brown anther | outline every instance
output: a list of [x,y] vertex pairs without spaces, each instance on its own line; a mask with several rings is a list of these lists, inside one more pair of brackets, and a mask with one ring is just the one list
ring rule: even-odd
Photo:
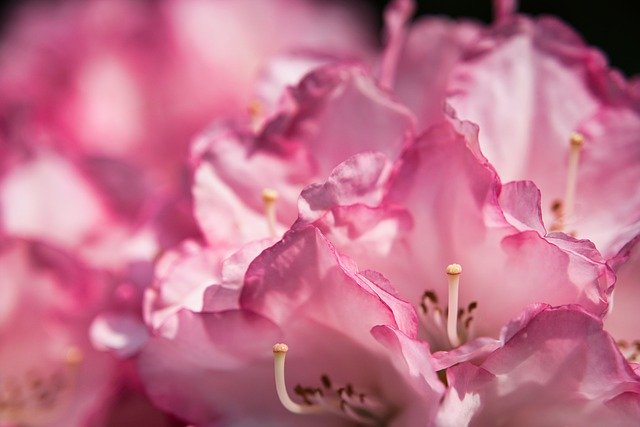
[[466,319],[464,323],[464,327],[467,329],[468,329],[473,319],[473,317],[470,317]]
[[349,397],[350,397],[354,394],[354,390],[352,385],[349,382],[346,387],[346,392]]
[[332,385],[329,377],[325,374],[324,373],[321,377],[321,381],[324,387],[328,389],[329,389],[333,388],[331,387]]
[[556,216],[560,216],[562,215],[563,207],[563,202],[560,200],[556,200],[552,202],[551,206],[551,210]]
[[420,305],[421,309],[424,314],[427,314],[428,310],[426,304],[423,302],[421,302]]
[[438,300],[437,296],[434,291],[428,290],[429,291],[425,291],[423,295],[423,299],[428,299],[435,304],[439,303],[438,302]]

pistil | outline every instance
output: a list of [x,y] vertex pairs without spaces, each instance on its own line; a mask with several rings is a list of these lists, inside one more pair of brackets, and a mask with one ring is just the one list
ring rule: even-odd
[[313,405],[311,404],[301,405],[293,401],[288,394],[286,386],[285,375],[285,360],[288,350],[288,346],[282,343],[278,343],[273,346],[274,362],[274,367],[276,390],[280,401],[285,408],[291,412],[298,414],[310,414],[322,412],[324,410],[318,405]]
[[584,141],[584,137],[578,133],[572,133],[570,140],[570,149],[568,165],[568,170],[564,203],[564,217],[567,219],[571,218],[574,208],[577,181],[578,169],[580,154]]
[[323,413],[334,414],[350,420],[362,425],[372,425],[376,426],[383,425],[390,417],[392,413],[389,407],[375,397],[362,393],[357,392],[351,384],[341,387],[335,386],[327,375],[321,375],[321,387],[304,387],[298,384],[294,389],[296,394],[301,397],[303,404],[299,404],[292,400],[287,391],[285,379],[285,359],[288,348],[287,344],[279,343],[273,346],[275,382],[277,394],[282,405],[292,413],[301,414],[314,414]]
[[551,231],[563,231],[568,223],[571,219],[575,206],[575,200],[579,162],[581,150],[584,143],[584,138],[582,134],[574,132],[570,138],[570,147],[564,201],[557,200],[553,203],[551,209],[555,219],[553,223],[550,227]]
[[452,346],[457,348],[460,344],[460,340],[457,332],[458,328],[457,322],[458,320],[458,300],[460,275],[462,271],[462,267],[458,264],[450,264],[446,269],[448,280],[449,299],[448,300],[447,327],[447,335]]
[[264,208],[264,212],[271,239],[277,237],[276,226],[277,222],[276,217],[276,204],[278,197],[277,191],[273,189],[265,188],[262,192],[262,197]]

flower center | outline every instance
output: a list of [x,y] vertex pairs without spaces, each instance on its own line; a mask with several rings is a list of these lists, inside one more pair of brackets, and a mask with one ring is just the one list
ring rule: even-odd
[[470,339],[473,314],[478,304],[474,300],[465,308],[459,308],[459,284],[462,267],[458,264],[451,264],[446,269],[448,284],[448,306],[443,310],[439,303],[437,293],[431,289],[424,292],[420,306],[422,313],[422,322],[433,351],[453,349]]
[[293,401],[287,392],[284,371],[286,354],[289,347],[285,344],[280,343],[273,346],[275,379],[277,393],[281,403],[289,411],[298,414],[307,414],[330,413],[338,415],[362,425],[383,426],[393,413],[384,402],[369,394],[357,392],[351,384],[339,387],[334,385],[327,374],[321,376],[321,387],[304,387],[300,385],[295,387],[294,392],[302,399],[303,403],[299,404]]
[[76,386],[78,373],[83,357],[81,352],[77,347],[72,347],[67,350],[64,361],[52,371],[44,372],[39,369],[31,369],[21,376],[4,375],[0,376],[0,424],[7,423],[22,425],[28,425],[46,423],[64,414],[60,412],[67,408],[72,398],[72,394]]
[[[549,229],[552,231],[563,231],[572,218],[575,203],[575,199],[580,152],[584,143],[584,138],[582,134],[577,133],[573,133],[570,138],[570,149],[568,161],[568,168],[565,193],[564,201],[557,200],[552,203],[551,210],[554,217],[554,221]],[[575,232],[571,232],[568,234],[575,234]]]
[[278,197],[278,193],[275,189],[265,188],[262,192],[262,199],[264,207],[264,213],[267,224],[271,238],[276,238],[277,234],[276,227],[277,222],[276,217],[276,204]]

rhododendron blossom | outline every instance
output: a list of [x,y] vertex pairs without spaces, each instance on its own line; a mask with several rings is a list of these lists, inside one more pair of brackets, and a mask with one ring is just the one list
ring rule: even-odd
[[[192,310],[186,297],[178,310],[166,317],[138,360],[139,368],[148,390],[156,404],[192,422],[201,424],[257,422],[282,425],[295,425],[301,422],[295,415],[288,415],[276,396],[270,354],[264,351],[269,342],[287,342],[273,348],[277,358],[282,357],[275,373],[283,393],[286,376],[301,384],[294,391],[300,404],[290,403],[287,408],[296,412],[313,414],[302,422],[311,425],[339,425],[340,419],[377,424],[392,420],[391,425],[414,425],[416,419],[433,419],[443,387],[430,364],[428,346],[415,341],[417,321],[415,312],[409,304],[398,299],[386,282],[378,282],[379,277],[367,271],[359,272],[353,262],[340,256],[314,226],[286,233],[284,239],[265,251],[250,264],[243,285],[236,291],[235,302],[225,307],[206,305],[209,298],[205,295],[204,307],[198,311]],[[282,354],[290,348],[285,375]],[[213,298],[219,297],[219,291],[214,291]]]
[[[406,150],[390,177],[385,180],[354,184],[361,176],[378,175],[369,171],[361,173],[359,167],[369,165],[355,158],[337,168],[326,184],[308,187],[301,195],[301,223],[311,221],[324,231],[332,242],[361,265],[376,269],[388,277],[406,299],[422,309],[427,336],[435,350],[459,346],[456,337],[445,333],[444,311],[449,294],[443,269],[453,261],[462,265],[459,293],[462,321],[460,335],[468,339],[477,336],[496,336],[501,327],[530,303],[545,301],[552,304],[579,303],[600,317],[606,313],[606,291],[613,281],[611,272],[590,242],[576,240],[564,234],[545,234],[539,219],[539,192],[525,182],[515,182],[502,187],[495,173],[480,154],[473,130],[468,124],[453,122],[433,127]],[[380,195],[378,199],[367,195],[367,190]],[[451,179],[451,170],[456,170],[455,179]]]
[[518,15],[516,0],[495,0],[495,21],[489,24],[435,17],[412,19],[417,4],[410,0],[390,0],[382,17],[382,46],[377,48],[366,3],[307,0],[157,0],[66,0],[18,7],[0,42],[0,426],[343,426],[635,425],[640,422],[640,337],[635,310],[640,300],[640,192],[640,83],[609,68],[604,56],[558,19]]

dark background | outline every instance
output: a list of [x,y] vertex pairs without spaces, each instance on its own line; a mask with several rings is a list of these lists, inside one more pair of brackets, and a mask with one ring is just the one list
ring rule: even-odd
[[[612,66],[621,69],[628,77],[640,73],[640,24],[638,15],[630,10],[634,2],[627,0],[588,1],[572,0],[521,0],[519,10],[524,13],[534,15],[549,14],[558,16],[575,28],[590,44],[598,47],[606,53]],[[492,15],[492,0],[418,0],[419,15],[428,14],[437,14],[455,17],[471,17],[486,23],[490,22]],[[11,10],[26,0],[12,0],[2,2],[0,8],[0,29],[4,29],[5,24],[11,15]],[[365,0],[379,15],[389,0]],[[38,1],[56,1],[54,0],[34,0]],[[346,1],[362,1],[360,0],[342,0]]]

